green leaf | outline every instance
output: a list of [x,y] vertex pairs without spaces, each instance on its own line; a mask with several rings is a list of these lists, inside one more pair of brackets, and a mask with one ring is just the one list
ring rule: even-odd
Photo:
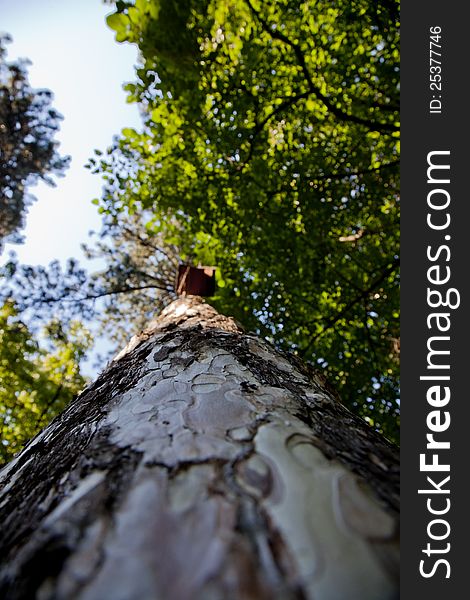
[[109,28],[121,35],[124,34],[127,28],[128,21],[128,17],[121,13],[114,13],[106,16],[106,22]]

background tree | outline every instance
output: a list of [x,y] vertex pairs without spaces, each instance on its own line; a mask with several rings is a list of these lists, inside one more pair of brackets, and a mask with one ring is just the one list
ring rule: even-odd
[[[77,322],[61,323],[57,316],[49,313],[41,332],[32,330],[26,323],[24,313],[20,314],[22,307],[13,301],[6,285],[7,277],[22,267],[10,260],[2,268],[0,287],[2,298],[0,302],[0,464],[7,461],[35,434],[60,412],[85,385],[85,379],[80,372],[80,363],[91,344],[90,336]],[[24,225],[27,208],[34,199],[27,189],[40,179],[51,185],[55,185],[51,175],[61,175],[67,166],[70,158],[60,156],[57,151],[58,143],[53,139],[62,117],[52,106],[52,93],[44,89],[32,89],[28,81],[26,60],[7,62],[6,44],[11,41],[9,35],[0,36],[0,252],[5,241],[18,242],[22,239],[19,232]],[[36,292],[35,281],[31,280],[26,288],[18,288],[19,298]],[[33,269],[24,266],[25,272],[32,273]]]
[[24,444],[47,424],[57,414],[64,409],[75,395],[84,388],[86,380],[80,373],[79,365],[91,343],[90,335],[76,322],[71,324],[69,330],[65,330],[57,320],[50,322],[43,332],[41,345],[35,338],[21,319],[13,302],[7,302],[0,309],[0,464],[7,463]]
[[168,600],[216,598],[266,600],[314,599],[391,600],[398,596],[397,558],[398,458],[393,446],[340,404],[323,379],[293,357],[279,353],[253,335],[244,334],[234,322],[192,296],[172,303],[141,335],[137,336],[98,379],[1,471],[0,512],[2,531],[0,542],[0,595],[11,600],[33,597],[60,600],[75,598],[82,600],[109,598],[131,600],[162,598]]
[[88,269],[75,259],[69,259],[64,268],[59,261],[54,261],[48,266],[32,266],[20,264],[13,252],[0,271],[5,284],[0,291],[1,301],[13,300],[33,325],[37,326],[55,315],[65,324],[76,318],[83,318],[94,325],[98,334],[106,334],[107,339],[112,342],[114,355],[126,342],[132,331],[143,329],[155,313],[176,297],[175,284],[182,251],[170,243],[170,223],[165,224],[162,231],[148,233],[145,225],[152,215],[144,214],[120,215],[120,219],[105,215],[99,235],[92,232],[92,242],[82,246],[86,256],[95,265],[101,265],[96,270]]
[[23,228],[27,208],[35,198],[26,189],[40,179],[51,185],[55,184],[50,174],[61,175],[67,166],[69,158],[60,156],[57,151],[58,144],[53,138],[59,127],[61,116],[52,106],[52,94],[48,89],[31,89],[27,77],[27,60],[8,62],[6,58],[6,43],[12,39],[4,35],[0,40],[0,252],[5,240],[17,242],[21,240],[18,231]]

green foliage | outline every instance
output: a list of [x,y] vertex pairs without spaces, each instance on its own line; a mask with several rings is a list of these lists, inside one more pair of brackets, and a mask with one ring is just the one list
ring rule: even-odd
[[81,374],[78,366],[86,351],[91,345],[90,334],[75,321],[66,333],[58,321],[53,321],[45,329],[44,334],[45,342],[42,346],[38,344],[25,324],[20,320],[17,309],[11,301],[0,307],[0,425],[1,429],[0,464],[8,461],[20,450],[25,443],[56,416],[85,385],[86,381]]
[[27,193],[27,187],[41,179],[53,186],[54,182],[47,173],[62,174],[70,159],[61,157],[57,152],[57,144],[53,138],[58,129],[61,116],[51,107],[52,93],[44,89],[36,90],[31,88],[27,80],[26,61],[7,62],[5,44],[11,40],[8,36],[0,36],[0,252],[5,238],[12,242],[22,241],[17,232],[23,227],[27,207],[35,198]]
[[105,175],[106,187],[100,209],[116,218],[129,212],[151,211],[154,224],[170,218],[182,221],[185,237],[173,241],[183,248],[191,239],[194,260],[219,265],[219,296],[214,300],[220,310],[234,315],[248,327],[324,369],[340,391],[344,402],[391,438],[398,437],[399,241],[399,87],[398,6],[397,2],[284,0],[264,4],[255,0],[188,0],[180,2],[138,1],[116,3],[116,13],[107,19],[119,40],[137,43],[143,56],[136,82],[127,86],[131,101],[138,101],[146,119],[143,131],[125,130],[118,146],[90,166]]

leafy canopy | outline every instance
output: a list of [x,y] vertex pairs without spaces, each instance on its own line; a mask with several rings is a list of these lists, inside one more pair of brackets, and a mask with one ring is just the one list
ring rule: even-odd
[[57,148],[58,143],[53,138],[59,127],[61,116],[51,105],[52,95],[50,91],[43,89],[35,90],[30,87],[27,77],[27,61],[8,62],[6,58],[6,43],[12,40],[7,36],[0,36],[0,252],[5,238],[12,242],[22,241],[17,231],[23,228],[27,207],[35,198],[27,192],[27,187],[34,184],[39,178],[53,186],[55,184],[49,173],[61,175],[68,164],[70,158],[58,156]]

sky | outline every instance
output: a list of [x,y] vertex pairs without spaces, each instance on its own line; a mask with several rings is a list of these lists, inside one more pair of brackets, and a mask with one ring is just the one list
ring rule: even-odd
[[28,264],[46,264],[55,259],[65,260],[69,257],[83,257],[79,244],[87,241],[88,231],[100,229],[100,218],[91,200],[99,196],[101,189],[100,176],[91,174],[84,166],[96,148],[104,150],[123,127],[139,127],[140,121],[137,106],[126,103],[126,95],[122,88],[124,82],[133,80],[134,65],[137,59],[137,49],[133,45],[116,43],[113,33],[104,22],[111,9],[99,0],[0,0],[0,31],[10,33],[14,42],[8,45],[8,61],[19,57],[31,59],[32,63],[28,70],[30,84],[35,88],[49,88],[54,94],[53,106],[64,116],[59,134],[54,138],[60,141],[59,153],[72,156],[71,165],[64,177],[56,179],[57,187],[53,188],[41,183],[29,189],[38,200],[30,207],[25,230],[26,242],[22,245],[7,245],[2,258],[6,260],[9,250],[14,250],[21,262]]

